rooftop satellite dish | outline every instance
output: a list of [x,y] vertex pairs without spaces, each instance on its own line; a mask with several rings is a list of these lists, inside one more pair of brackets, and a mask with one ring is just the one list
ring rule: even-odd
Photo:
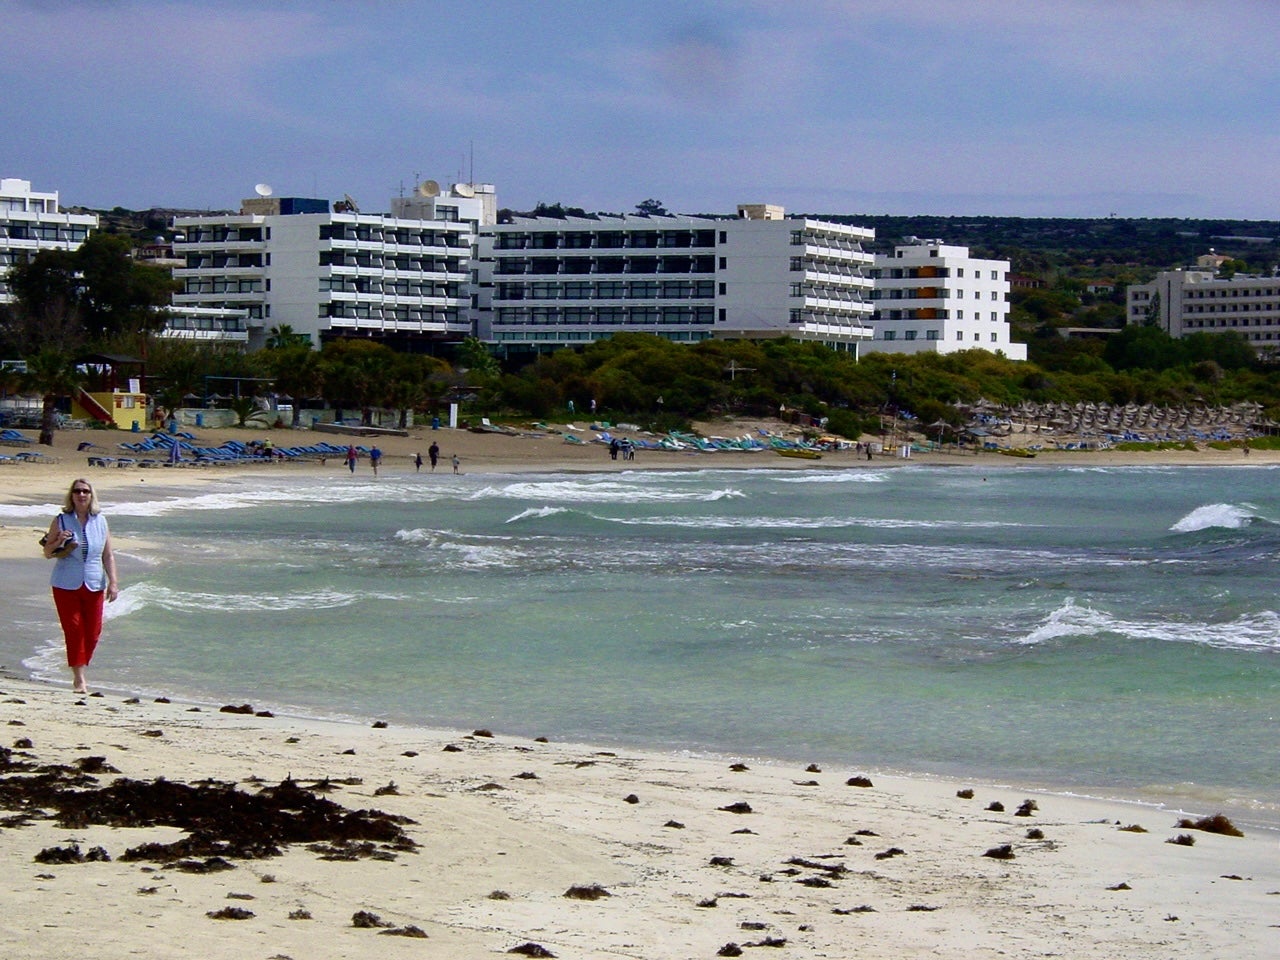
[[440,196],[440,184],[434,180],[426,180],[418,185],[417,190],[418,195],[425,198]]
[[261,197],[268,197],[272,195],[273,191],[272,187],[266,183],[259,183],[255,185],[255,193]]
[[455,196],[465,198],[474,197],[475,192],[472,186],[466,183],[455,183],[452,187],[452,191]]

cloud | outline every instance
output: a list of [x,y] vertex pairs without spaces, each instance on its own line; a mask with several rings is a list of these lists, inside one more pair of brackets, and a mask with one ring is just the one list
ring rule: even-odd
[[[32,70],[73,82],[75,88],[100,96],[108,90],[118,97],[138,98],[150,90],[154,99],[180,98],[193,107],[243,115],[282,116],[282,112],[262,79],[272,69],[315,59],[338,49],[342,41],[317,13],[280,6],[248,7],[215,3],[153,3],[104,0],[64,3],[23,3],[8,10],[0,54],[7,62],[0,72],[29,76]],[[32,37],[49,37],[49,43],[30,43]]]

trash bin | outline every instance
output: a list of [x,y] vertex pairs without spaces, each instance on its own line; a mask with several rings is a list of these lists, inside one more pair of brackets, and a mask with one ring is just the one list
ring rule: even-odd
[[199,428],[204,426],[203,413],[197,413],[195,419],[195,426]]
[[440,429],[440,417],[436,416],[432,418],[432,430],[436,430]]
[[177,423],[176,419],[171,417],[168,421],[167,427],[168,429],[168,433],[172,435],[177,433]]
[[140,433],[140,425],[138,420],[133,420],[131,426],[131,432],[136,433]]

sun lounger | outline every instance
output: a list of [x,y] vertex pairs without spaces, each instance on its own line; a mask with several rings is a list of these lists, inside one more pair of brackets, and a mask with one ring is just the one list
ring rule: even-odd
[[31,439],[24,436],[15,429],[7,428],[0,432],[0,444],[15,446],[28,446],[32,443]]

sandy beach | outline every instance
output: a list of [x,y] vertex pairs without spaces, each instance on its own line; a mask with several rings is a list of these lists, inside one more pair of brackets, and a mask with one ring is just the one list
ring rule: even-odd
[[[209,870],[210,857],[126,854],[146,843],[172,843],[190,834],[140,803],[132,807],[135,823],[63,822],[47,799],[37,810],[6,802],[3,886],[8,909],[0,933],[7,957],[131,956],[249,957],[494,956],[523,946],[528,956],[671,958],[729,956],[769,946],[790,957],[960,957],[1062,955],[1093,958],[1265,956],[1280,921],[1280,886],[1274,836],[1233,837],[1179,828],[1171,811],[1056,796],[1029,796],[1015,787],[882,777],[874,771],[775,765],[749,758],[691,758],[512,739],[496,731],[430,731],[300,721],[109,697],[85,697],[4,677],[0,717],[9,726],[4,787],[45,773],[81,791],[105,787],[120,779],[193,784],[217,781],[254,795],[291,778],[304,790],[353,811],[375,809],[397,817],[411,845],[292,842],[278,856],[221,858],[231,869]],[[76,848],[88,862],[52,862]],[[241,919],[212,917],[231,907]],[[1194,846],[1166,842],[1194,835]]]
[[[1274,833],[1234,837],[1176,825],[1211,814],[1031,792],[1015,786],[894,776],[857,765],[816,767],[751,757],[694,757],[517,738],[494,731],[416,729],[318,721],[221,711],[219,704],[140,700],[122,693],[85,697],[19,677],[12,663],[0,677],[0,829],[6,909],[0,932],[6,958],[158,956],[232,958],[529,956],[675,958],[751,955],[770,947],[783,957],[1254,957],[1272,953],[1280,923],[1280,858]],[[380,438],[386,472],[413,471],[412,457],[438,439],[444,473],[456,452],[464,472],[585,471],[754,467],[864,469],[911,468],[900,460],[831,453],[816,463],[755,454],[638,453],[635,462],[612,461],[600,445],[570,445],[561,440],[425,429],[407,438]],[[77,444],[91,440],[111,455],[125,434],[67,431],[48,452],[59,462],[0,466],[7,503],[54,503],[77,475],[93,479],[108,510],[138,487],[180,490],[212,481],[293,472],[348,474],[341,462],[200,468],[90,468]],[[994,456],[927,455],[912,462],[1031,469],[1047,463],[1242,465],[1240,451],[1189,453],[1046,453],[1030,461]],[[15,569],[39,573],[36,521],[0,528],[0,558]],[[233,839],[258,822],[277,850],[236,848]],[[201,431],[201,441],[263,439],[263,431]],[[275,431],[277,446],[305,442],[319,435]],[[211,792],[210,820],[182,820]],[[1272,454],[1254,451],[1249,466],[1275,462]],[[747,424],[707,431],[741,435]]]

